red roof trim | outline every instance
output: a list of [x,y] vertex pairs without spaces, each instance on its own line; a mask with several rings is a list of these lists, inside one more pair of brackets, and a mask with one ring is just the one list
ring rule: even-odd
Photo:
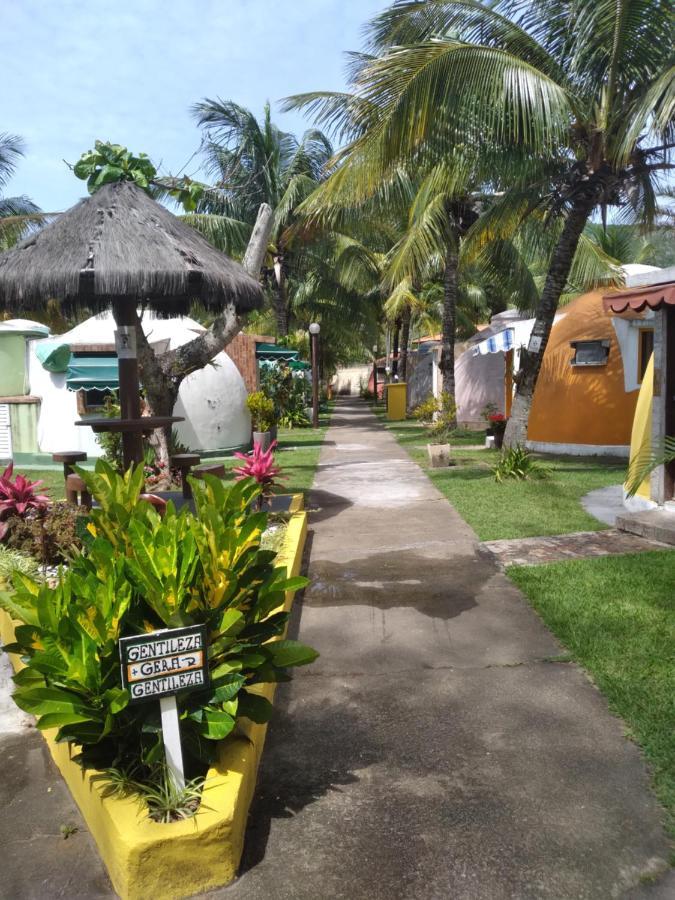
[[642,312],[645,308],[658,309],[664,304],[675,305],[675,281],[664,284],[644,287],[610,294],[603,296],[603,305],[606,312],[616,314],[620,314],[627,311]]

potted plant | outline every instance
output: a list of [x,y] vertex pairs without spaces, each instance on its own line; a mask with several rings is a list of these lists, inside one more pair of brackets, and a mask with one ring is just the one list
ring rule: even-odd
[[494,445],[495,449],[501,449],[503,444],[504,435],[508,419],[503,413],[493,413],[489,415],[490,430],[491,429],[494,440]]
[[274,402],[261,391],[257,391],[247,396],[247,406],[252,417],[253,440],[253,446],[259,445],[263,451],[267,451],[272,439],[271,431],[274,425]]
[[450,434],[456,423],[456,406],[453,396],[444,390],[437,399],[432,394],[414,410],[413,415],[427,428],[431,440],[427,445],[427,449],[431,467],[446,467],[451,464],[450,457],[450,445],[448,439]]

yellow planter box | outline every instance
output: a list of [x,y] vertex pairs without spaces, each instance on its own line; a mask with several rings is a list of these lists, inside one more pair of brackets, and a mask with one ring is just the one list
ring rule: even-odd
[[[218,764],[210,769],[206,779],[202,805],[193,818],[170,824],[159,824],[149,820],[137,800],[102,797],[105,781],[96,770],[84,770],[70,758],[74,752],[69,744],[54,742],[55,730],[43,732],[53,758],[70,789],[95,840],[114,887],[123,900],[139,900],[154,896],[167,900],[177,900],[226,884],[236,876],[242,852],[249,807],[254,793],[257,772],[266,734],[266,727],[242,719],[235,733],[220,743]],[[286,565],[289,576],[299,574],[307,530],[307,514],[302,509],[302,495],[297,495],[296,510],[289,520],[286,539],[278,560]],[[4,644],[14,641],[14,626],[9,616],[0,609],[0,635]],[[261,685],[260,693],[272,701],[276,685]],[[287,592],[283,609],[290,610],[295,594]],[[17,657],[10,656],[15,669],[22,665]]]

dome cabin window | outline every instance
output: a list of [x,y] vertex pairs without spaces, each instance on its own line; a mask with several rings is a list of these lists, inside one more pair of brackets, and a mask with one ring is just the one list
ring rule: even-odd
[[607,364],[609,354],[610,340],[580,340],[569,342],[574,351],[574,355],[571,361],[571,365],[576,367],[593,366],[603,366]]

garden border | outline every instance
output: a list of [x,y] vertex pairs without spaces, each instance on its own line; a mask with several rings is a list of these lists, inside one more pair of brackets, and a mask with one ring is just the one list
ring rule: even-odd
[[[169,824],[159,824],[146,819],[137,800],[103,797],[104,781],[95,770],[84,771],[72,759],[72,745],[54,742],[56,728],[43,732],[48,748],[82,813],[117,892],[123,900],[146,900],[148,895],[177,900],[230,883],[236,876],[243,848],[248,812],[252,800],[267,727],[242,720],[233,734],[218,744],[219,762],[209,769],[205,783],[203,804],[193,818]],[[278,558],[290,577],[300,573],[307,530],[307,514],[303,509],[303,496],[295,494],[284,544]],[[4,645],[14,640],[14,624],[8,614],[0,609],[0,636]],[[273,700],[276,684],[264,684],[258,690],[269,700]],[[290,611],[295,593],[288,591],[283,608]],[[15,670],[22,665],[18,657],[9,654]]]

